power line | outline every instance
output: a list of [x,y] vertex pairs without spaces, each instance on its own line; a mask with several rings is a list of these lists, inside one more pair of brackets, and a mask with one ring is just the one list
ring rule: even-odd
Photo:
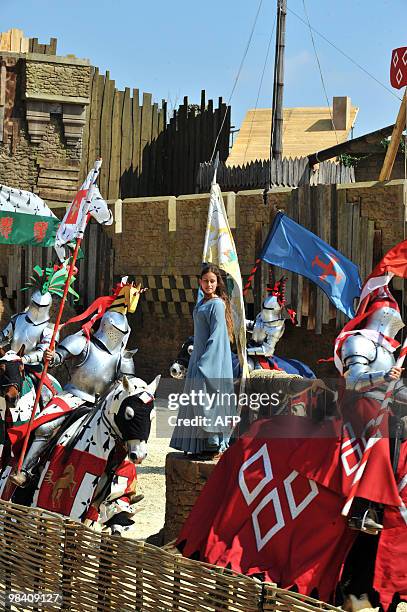
[[315,42],[311,26],[306,7],[305,0],[302,0],[303,3],[304,13],[306,17],[309,29],[313,47],[318,67],[320,75],[320,77],[326,100],[328,109],[330,115],[331,123],[333,127],[337,144],[339,144],[336,128],[334,123],[330,105],[324,80],[321,66],[316,48]]
[[252,39],[257,22],[258,17],[262,6],[263,0],[260,0],[259,4],[249,37],[236,77],[226,106],[226,110],[219,130],[216,138],[213,151],[211,157],[210,162],[212,162],[214,157],[219,139],[221,133],[226,119],[229,106],[234,92],[242,70],[244,62],[246,58]]
[[[388,87],[357,62],[353,58],[343,51],[335,44],[333,43],[326,37],[314,28],[310,27],[310,28],[331,46],[335,49],[355,65],[366,74],[387,91],[399,100],[402,99],[396,94]],[[289,8],[287,10],[299,19],[303,24],[307,26],[307,24],[296,12]]]
[[[271,34],[269,40],[268,44],[264,63],[259,84],[255,106],[254,110],[256,111],[257,109],[262,86],[265,72],[267,65],[270,50],[276,23],[276,17],[275,17]],[[255,113],[253,113],[250,127],[249,136],[247,141],[244,155],[243,162],[244,163],[246,159],[246,156],[252,132],[255,117]]]

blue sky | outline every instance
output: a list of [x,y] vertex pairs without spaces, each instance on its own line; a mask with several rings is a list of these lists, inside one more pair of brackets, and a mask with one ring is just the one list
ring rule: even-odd
[[[26,35],[48,42],[51,36],[58,37],[58,53],[64,55],[69,53],[88,58],[103,71],[108,70],[119,88],[135,87],[152,93],[155,100],[167,99],[170,108],[178,105],[187,94],[192,104],[200,101],[200,89],[206,89],[208,97],[228,99],[235,79],[260,0],[208,0],[204,2],[156,0],[148,2],[133,0],[1,0],[1,32],[15,26],[23,29]],[[391,89],[389,82],[389,66],[392,47],[407,46],[407,0],[342,0],[338,2],[323,0],[305,0],[311,25],[344,51]],[[329,99],[336,95],[349,95],[360,109],[354,132],[356,136],[394,122],[399,106],[399,101],[315,34],[315,40]],[[325,106],[326,102],[308,29],[289,11],[287,21],[286,84],[284,98],[285,106]],[[233,122],[238,128],[247,109],[255,106],[266,51],[275,18],[276,0],[263,0],[260,14],[246,60],[231,102]],[[271,101],[274,42],[257,107],[270,107]],[[303,0],[288,0],[288,7],[304,18]]]

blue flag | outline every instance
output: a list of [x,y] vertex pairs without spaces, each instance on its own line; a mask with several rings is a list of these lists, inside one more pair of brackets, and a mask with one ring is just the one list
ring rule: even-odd
[[358,267],[352,262],[317,236],[284,214],[280,212],[276,216],[269,234],[265,242],[259,259],[305,276],[316,284],[324,291],[335,306],[351,318],[355,315],[353,304],[355,298],[360,297],[361,285]]

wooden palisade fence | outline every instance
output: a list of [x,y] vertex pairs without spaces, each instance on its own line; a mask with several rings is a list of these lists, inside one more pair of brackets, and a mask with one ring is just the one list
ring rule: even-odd
[[95,68],[92,78],[88,121],[84,131],[82,169],[82,176],[98,156],[103,158],[100,180],[100,191],[106,199],[145,196],[191,193],[195,192],[195,180],[200,162],[210,159],[217,135],[223,121],[223,127],[217,146],[222,160],[227,159],[230,125],[230,108],[219,99],[218,108],[214,109],[213,100],[206,102],[205,91],[202,91],[200,105],[189,104],[187,96],[167,122],[167,104],[164,99],[160,105],[153,102],[151,93],[143,93],[141,103],[138,89],[118,91],[108,72],[104,76]]
[[[296,187],[303,185],[310,185],[344,183],[355,182],[354,168],[330,162],[322,162],[316,170],[312,170],[309,165],[308,158],[285,158],[281,161],[272,160],[271,169],[271,186]],[[242,166],[228,166],[224,163],[220,162],[217,173],[217,181],[223,191],[234,191],[264,188],[270,180],[270,164],[269,160],[251,162]],[[203,193],[209,191],[214,171],[212,163],[202,163],[199,168],[196,181],[196,192]]]
[[[0,501],[0,601],[2,610],[20,609],[42,611],[56,610],[64,612],[109,612],[114,609],[123,612],[219,612],[223,611],[248,612],[287,610],[298,612],[329,610],[340,612],[340,609],[318,601],[233,572],[229,570],[190,560],[143,542],[96,533],[83,525],[48,512]],[[17,600],[23,593],[24,600]]]
[[57,39],[52,37],[49,44],[41,44],[38,42],[38,38],[28,38],[24,36],[23,31],[17,28],[11,28],[9,31],[0,33],[0,51],[5,51],[21,53],[35,53],[49,55],[56,55]]

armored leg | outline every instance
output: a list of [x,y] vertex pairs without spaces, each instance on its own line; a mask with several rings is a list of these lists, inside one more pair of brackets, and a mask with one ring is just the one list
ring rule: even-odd
[[23,462],[21,472],[11,474],[9,478],[15,484],[19,486],[25,486],[30,478],[32,477],[32,473],[40,458],[42,452],[52,436],[64,421],[65,415],[42,425],[36,429],[34,438],[26,455]]

